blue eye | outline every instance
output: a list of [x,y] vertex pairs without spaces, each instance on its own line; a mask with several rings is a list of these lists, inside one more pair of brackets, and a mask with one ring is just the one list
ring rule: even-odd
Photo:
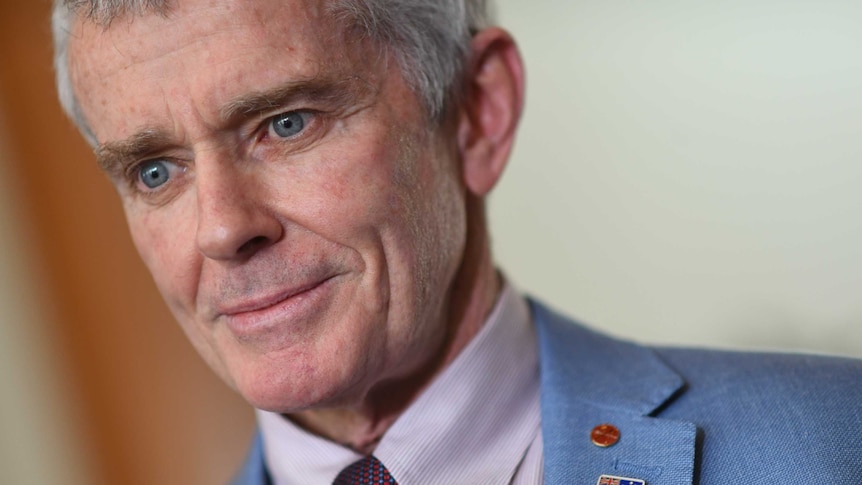
[[305,115],[298,111],[290,111],[275,116],[271,122],[271,130],[277,137],[286,138],[294,136],[302,131],[305,126]]
[[147,187],[151,189],[157,188],[167,182],[170,177],[170,171],[165,161],[161,160],[154,160],[143,163],[139,169],[139,177],[142,183]]

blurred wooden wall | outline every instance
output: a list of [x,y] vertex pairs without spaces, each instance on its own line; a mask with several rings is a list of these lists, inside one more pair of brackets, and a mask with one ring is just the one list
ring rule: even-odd
[[50,1],[0,1],[0,114],[4,118],[9,156],[3,160],[21,197],[16,209],[30,227],[30,247],[45,272],[45,285],[36,296],[57,315],[50,332],[70,380],[69,405],[79,407],[78,444],[93,451],[94,483],[134,485],[206,484],[226,482],[241,460],[251,436],[253,424],[252,410],[209,371],[192,349],[163,304],[129,239],[119,202],[106,178],[97,170],[90,151],[61,112],[54,95],[49,26]]

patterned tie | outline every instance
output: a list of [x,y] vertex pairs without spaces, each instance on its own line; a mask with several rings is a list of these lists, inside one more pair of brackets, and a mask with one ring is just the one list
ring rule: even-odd
[[333,485],[398,485],[396,481],[385,467],[378,459],[373,456],[368,456],[356,462],[342,470],[333,482]]

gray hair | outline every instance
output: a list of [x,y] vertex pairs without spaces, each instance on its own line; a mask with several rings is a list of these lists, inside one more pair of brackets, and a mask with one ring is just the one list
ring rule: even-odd
[[[470,40],[473,34],[489,25],[490,19],[488,0],[332,0],[330,11],[337,19],[346,21],[369,37],[375,43],[389,48],[409,85],[419,97],[431,119],[442,122],[448,105],[460,96],[463,73],[468,60]],[[166,14],[170,7],[171,0],[55,0],[52,18],[52,25],[55,53],[54,60],[58,93],[61,105],[91,145],[97,145],[95,135],[87,124],[73,92],[69,70],[68,46],[72,22],[78,15],[105,27],[122,16],[150,14]]]

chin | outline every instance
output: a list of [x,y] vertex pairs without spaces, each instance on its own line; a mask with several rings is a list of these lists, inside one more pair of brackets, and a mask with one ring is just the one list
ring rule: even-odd
[[[253,362],[245,361],[239,364],[240,369],[233,369],[231,381],[236,391],[252,406],[262,410],[284,414],[299,412],[303,410],[343,406],[353,400],[349,397],[355,393],[358,372],[353,372],[343,375],[337,371],[344,369],[332,369],[325,365],[314,365],[296,355],[278,357],[265,355],[256,357]],[[329,361],[330,366],[335,361]]]

